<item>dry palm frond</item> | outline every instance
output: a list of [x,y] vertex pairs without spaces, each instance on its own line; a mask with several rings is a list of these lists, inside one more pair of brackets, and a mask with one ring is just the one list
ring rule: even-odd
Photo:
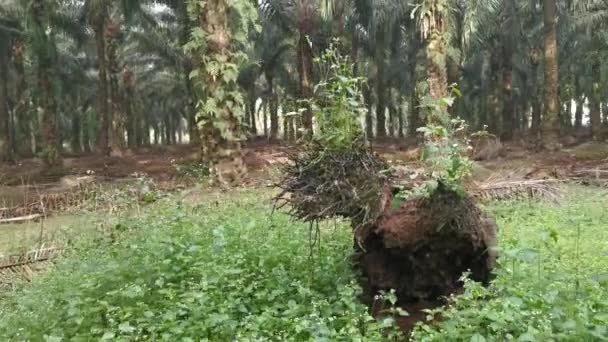
[[568,180],[577,184],[586,185],[590,185],[604,187],[608,187],[608,169],[598,167],[591,169],[580,169],[574,170],[568,178]]
[[8,285],[19,279],[31,280],[34,273],[44,270],[50,265],[51,261],[61,253],[62,249],[53,247],[47,247],[45,248],[41,248],[25,253],[17,255],[13,255],[0,260],[0,287]]
[[505,200],[526,198],[529,199],[543,199],[558,202],[563,197],[560,189],[558,180],[545,179],[525,180],[527,179],[511,180],[504,180],[500,181],[491,179],[481,183],[476,183],[469,191],[477,199],[486,201],[491,200]]

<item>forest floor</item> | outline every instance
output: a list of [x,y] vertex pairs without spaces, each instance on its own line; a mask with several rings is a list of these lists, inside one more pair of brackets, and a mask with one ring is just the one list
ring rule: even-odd
[[[92,175],[110,180],[145,175],[160,183],[173,181],[180,178],[189,167],[197,164],[198,147],[188,145],[175,145],[171,146],[151,146],[127,153],[121,157],[100,157],[96,155],[69,155],[64,158],[63,168],[59,170],[47,171],[39,158],[20,160],[15,165],[0,164],[0,200],[7,191],[3,191],[2,186],[54,184],[67,175],[79,176]],[[577,171],[597,169],[601,171],[608,170],[608,143],[584,143],[554,152],[536,152],[516,144],[507,144],[489,158],[483,158],[478,164],[491,171],[517,171],[527,176],[550,177],[560,178],[573,175]],[[269,175],[265,171],[272,170],[272,166],[286,161],[286,151],[294,150],[292,146],[279,143],[270,143],[262,138],[247,144],[244,149],[245,161],[249,169],[253,171],[253,178],[263,178]],[[419,147],[397,140],[388,139],[381,142],[374,142],[373,147],[375,151],[394,164],[414,164],[419,158]]]

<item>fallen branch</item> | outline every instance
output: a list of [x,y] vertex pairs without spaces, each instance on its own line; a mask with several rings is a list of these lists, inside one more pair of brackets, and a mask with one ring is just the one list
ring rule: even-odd
[[43,216],[40,214],[30,214],[32,215],[28,215],[17,217],[2,219],[0,219],[0,224],[14,223],[18,223],[22,222],[35,220],[40,218]]

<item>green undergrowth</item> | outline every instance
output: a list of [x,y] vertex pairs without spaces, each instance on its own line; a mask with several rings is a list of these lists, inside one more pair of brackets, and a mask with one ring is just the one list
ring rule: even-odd
[[59,263],[52,272],[36,278],[33,284],[8,294],[0,306],[0,340],[58,341],[63,340],[157,340],[176,341],[209,340],[219,341],[306,340],[378,340],[389,322],[379,323],[372,319],[358,297],[360,291],[349,262],[352,237],[346,227],[323,226],[320,242],[311,257],[309,227],[291,222],[285,214],[277,213],[270,217],[269,193],[256,191],[238,191],[229,196],[205,194],[196,207],[184,205],[168,199],[160,201],[136,216],[126,217],[117,225],[114,237],[97,238],[83,241],[78,249]]
[[487,208],[496,216],[500,230],[499,238],[500,252],[499,267],[496,278],[488,288],[467,280],[466,293],[457,297],[449,308],[437,310],[444,319],[441,323],[433,325],[419,325],[414,334],[416,340],[429,341],[608,341],[608,193],[594,188],[567,187],[566,198],[561,205],[546,203],[531,203],[526,201],[496,203]]
[[[53,270],[10,292],[0,294],[0,341],[81,341],[102,340],[125,341],[265,341],[381,341],[395,331],[388,320],[375,321],[359,299],[360,290],[351,266],[352,235],[346,224],[329,222],[321,226],[321,238],[311,255],[310,245],[316,236],[310,236],[308,226],[292,222],[283,212],[271,215],[270,192],[262,190],[243,190],[224,195],[202,194],[196,205],[180,203],[175,197],[163,198],[139,211],[112,218],[112,233],[97,233],[73,243],[75,249],[57,263]],[[496,278],[488,289],[469,281],[464,293],[442,312],[443,321],[416,327],[412,338],[422,341],[601,341],[607,339],[608,311],[608,193],[590,188],[568,188],[568,197],[560,206],[548,203],[506,202],[492,204],[487,208],[499,219],[501,256]]]

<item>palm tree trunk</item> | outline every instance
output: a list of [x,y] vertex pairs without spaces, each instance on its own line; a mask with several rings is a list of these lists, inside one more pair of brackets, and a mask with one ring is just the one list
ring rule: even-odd
[[601,130],[601,110],[599,97],[597,89],[593,93],[589,98],[589,112],[591,132],[594,139],[599,139],[599,134]]
[[[534,134],[537,135],[540,133],[541,120],[542,108],[542,103],[540,97],[539,97],[535,99],[534,98],[532,105],[532,118],[531,129]],[[540,96],[540,91],[537,91],[538,95]]]
[[[432,13],[432,17],[433,23],[432,28],[428,35],[426,43],[427,80],[429,88],[429,94],[433,99],[438,100],[446,97],[448,88],[447,71],[446,61],[448,57],[447,52],[446,31],[448,27],[448,15],[442,9],[438,9],[436,13]],[[435,4],[435,8],[447,7],[443,0],[434,0]]]
[[385,55],[384,46],[385,34],[380,28],[377,33],[376,44],[376,52],[375,61],[377,69],[376,80],[376,95],[377,99],[376,108],[376,135],[378,138],[382,138],[386,137],[386,115],[385,117],[386,108],[387,88],[385,78]]
[[40,101],[42,133],[42,141],[44,145],[44,161],[46,166],[50,168],[60,166],[62,163],[60,155],[56,123],[57,107],[51,81],[51,74],[54,67],[54,54],[48,51],[53,50],[46,28],[44,21],[47,11],[44,0],[34,0],[31,4],[32,23],[34,28],[40,51],[35,56],[38,60],[36,74],[37,84],[40,95]]
[[127,122],[127,140],[129,148],[135,148],[139,143],[138,131],[137,126],[139,122],[139,118],[135,109],[135,81],[133,72],[131,71],[125,66],[122,72],[122,82],[124,89],[125,95],[123,98],[124,102],[123,104]]
[[404,120],[403,105],[403,101],[399,101],[397,115],[398,113],[398,132],[397,136],[400,138],[403,138],[404,136],[404,124],[405,126]]
[[[300,92],[300,99],[304,100],[312,98],[312,78],[313,56],[312,49],[308,41],[308,31],[300,31],[297,54],[298,68]],[[302,116],[302,127],[306,130],[308,135],[312,135],[313,131],[313,114],[310,106],[306,106]]]
[[556,33],[557,9],[556,0],[544,0],[544,60],[544,74],[545,78],[544,91],[544,109],[542,127],[542,140],[544,147],[551,149],[557,148],[560,128],[559,111],[558,74],[558,51]]
[[268,129],[268,119],[267,115],[269,104],[269,100],[268,98],[264,100],[262,106],[262,113],[264,137],[267,138],[268,138],[269,134]]
[[489,117],[487,117],[488,129],[490,133],[497,134],[500,132],[499,120],[501,115],[500,106],[500,101],[503,87],[500,82],[501,67],[500,52],[496,48],[492,50],[490,61],[490,88],[489,90],[490,94],[488,98],[489,102],[488,109],[489,109],[488,113]]
[[[193,69],[191,61],[187,59],[182,66],[183,78],[187,94],[186,114],[187,118],[190,143],[196,145],[200,145],[200,138],[198,134],[198,130],[196,116],[196,95],[193,90],[193,84],[190,75]],[[179,1],[178,4],[180,6],[179,11],[181,14],[181,22],[180,45],[183,46],[187,43],[190,37],[191,29],[191,21],[187,9],[187,1]]]
[[26,156],[31,155],[34,149],[29,142],[29,138],[31,134],[29,124],[30,118],[28,114],[28,100],[26,95],[27,85],[25,73],[24,63],[25,43],[21,40],[16,40],[13,44],[13,63],[16,79],[16,90],[15,95],[17,103],[14,110],[14,117],[18,123],[20,135],[22,141],[15,146],[19,155]]
[[410,97],[408,107],[408,112],[409,116],[408,123],[408,136],[413,137],[417,135],[417,130],[421,125],[419,96],[415,86],[412,86],[410,93]]
[[97,112],[99,123],[99,134],[97,140],[97,150],[104,155],[109,155],[110,150],[109,145],[109,126],[110,118],[108,102],[109,102],[107,68],[105,33],[105,14],[100,14],[95,18],[94,25],[94,31],[97,55],[98,77],[97,102]]
[[576,104],[575,116],[574,127],[576,131],[578,131],[582,128],[583,108],[585,100],[583,96],[579,96],[581,97],[576,98],[575,104]]
[[396,105],[393,100],[394,100],[390,90],[390,87],[389,89],[389,102],[390,100],[389,108],[388,133],[390,137],[394,137],[395,135],[396,110]]
[[593,139],[598,139],[601,131],[601,104],[600,83],[600,65],[598,61],[595,61],[592,66],[592,73],[593,81],[591,93],[589,97],[589,111],[590,123],[591,131]]
[[13,147],[11,146],[10,131],[10,114],[8,108],[8,60],[9,62],[8,53],[8,44],[0,44],[0,161],[7,162],[13,162]]
[[89,105],[87,105],[86,108],[83,108],[83,120],[81,121],[82,127],[81,127],[83,147],[83,152],[86,153],[90,153],[91,151],[91,147],[90,124],[90,116],[88,112]]
[[364,100],[367,110],[365,116],[366,135],[368,140],[373,139],[374,135],[373,122],[373,118],[372,109],[373,105],[372,96],[372,91],[366,84],[363,88],[363,94]]
[[125,132],[126,132],[126,120],[124,108],[122,107],[123,102],[120,90],[119,79],[118,79],[121,72],[118,59],[118,36],[120,33],[120,23],[117,19],[113,18],[108,21],[106,29],[107,37],[106,54],[107,58],[109,75],[110,101],[111,123],[110,143],[111,151],[113,155],[121,156],[126,148]]
[[249,95],[248,100],[248,107],[249,111],[248,113],[249,117],[250,129],[250,133],[252,137],[256,137],[257,135],[257,130],[256,109],[256,100],[257,100],[253,92],[252,91]]
[[82,113],[80,110],[82,108],[78,107],[73,112],[71,124],[71,131],[70,142],[72,153],[79,153],[82,151],[80,142],[82,121],[81,117]]
[[[201,144],[201,156],[203,160],[209,163],[212,179],[222,184],[231,183],[239,183],[242,178],[247,171],[243,158],[240,139],[242,131],[238,119],[231,106],[233,99],[224,97],[215,98],[217,111],[214,120],[205,120],[200,130]],[[236,63],[231,48],[231,40],[230,21],[232,17],[230,12],[231,8],[227,0],[204,1],[205,6],[199,8],[198,21],[205,38],[205,55],[210,56],[221,56],[221,62],[228,64]],[[205,84],[204,91],[204,99],[213,98],[220,91],[226,93],[237,90],[237,83],[229,81],[209,69],[207,60],[202,62],[199,74]],[[210,57],[212,62],[219,63],[216,57]],[[218,120],[223,124],[221,128],[216,125]]]
[[277,95],[275,92],[274,86],[273,77],[269,75],[266,75],[268,86],[269,99],[270,115],[270,140],[276,140],[278,136],[278,102]]
[[502,119],[502,129],[501,140],[508,141],[512,140],[515,121],[515,116],[513,100],[513,91],[512,87],[513,77],[512,52],[508,45],[503,45],[502,81],[503,85],[503,93],[502,100],[503,98]]
[[350,55],[351,61],[353,64],[353,74],[355,77],[358,76],[358,72],[359,50],[359,41],[357,33],[357,27],[356,25],[352,25],[351,38],[351,51]]

